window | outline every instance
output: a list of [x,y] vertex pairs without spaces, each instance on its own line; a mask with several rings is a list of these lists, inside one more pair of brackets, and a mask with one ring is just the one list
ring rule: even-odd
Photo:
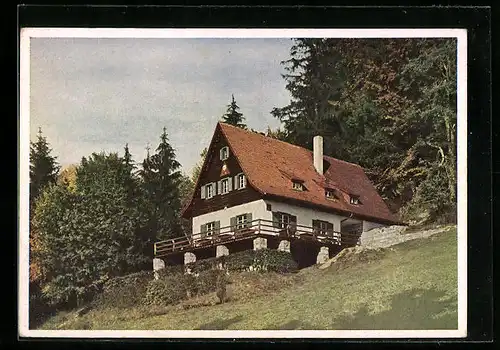
[[336,200],[338,199],[338,197],[335,190],[331,189],[325,189],[325,196],[327,199]]
[[215,232],[215,228],[216,228],[215,222],[211,222],[206,224],[206,232],[207,236],[211,236]]
[[304,189],[303,183],[298,181],[293,181],[292,186],[293,189],[299,191],[303,191]]
[[295,226],[297,219],[296,221],[296,216],[285,213],[278,212],[274,212],[273,215],[273,219],[274,227],[281,229],[291,228],[289,227]]
[[210,184],[206,185],[206,198],[209,199],[213,197],[214,195],[214,188],[213,184]]
[[232,227],[232,231],[237,231],[245,228],[249,228],[251,226],[252,218],[252,213],[247,213],[232,217],[230,219],[230,226]]
[[236,216],[236,229],[242,229],[246,227],[246,225],[245,225],[247,221],[246,220],[247,217],[246,214],[242,214],[244,215],[240,215]]
[[245,188],[246,184],[246,180],[244,174],[239,174],[237,178],[237,184],[238,188]]
[[334,227],[332,223],[326,221],[318,220],[313,220],[312,223],[314,231],[316,234],[325,235],[329,234],[333,234]]
[[220,158],[221,160],[225,160],[229,158],[229,148],[227,146],[220,148]]
[[350,198],[350,204],[356,205],[360,204],[359,197],[357,196],[351,195]]
[[225,194],[229,192],[228,187],[228,182],[229,182],[227,178],[222,180],[221,181],[221,194]]
[[266,204],[266,210],[268,211],[272,211],[272,207],[271,204]]

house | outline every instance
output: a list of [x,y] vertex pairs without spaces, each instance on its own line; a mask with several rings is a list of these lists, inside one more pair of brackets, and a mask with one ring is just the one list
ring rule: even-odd
[[355,245],[363,231],[386,225],[401,224],[388,208],[360,166],[323,155],[323,141],[321,135],[313,138],[313,151],[220,122],[216,127],[191,200],[183,209],[182,217],[192,220],[192,232],[185,242],[180,240],[159,244],[157,252],[175,251],[174,246],[190,254],[198,253],[205,256],[225,254],[229,251],[265,247],[290,250],[290,245],[300,247],[313,246],[323,257],[330,256],[344,247]]

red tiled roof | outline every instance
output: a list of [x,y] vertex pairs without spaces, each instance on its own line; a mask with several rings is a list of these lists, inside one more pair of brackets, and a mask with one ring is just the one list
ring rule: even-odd
[[[246,175],[248,183],[264,195],[270,195],[305,202],[319,206],[344,212],[349,212],[359,216],[376,219],[389,223],[401,223],[398,219],[388,208],[360,166],[330,157],[324,156],[326,163],[324,175],[320,175],[314,168],[312,152],[307,149],[220,122],[219,125],[240,165]],[[325,188],[337,189],[347,193],[359,196],[360,205],[352,205],[341,196],[340,200],[333,201],[325,197]],[[292,190],[291,178],[302,180],[306,190],[302,191]]]

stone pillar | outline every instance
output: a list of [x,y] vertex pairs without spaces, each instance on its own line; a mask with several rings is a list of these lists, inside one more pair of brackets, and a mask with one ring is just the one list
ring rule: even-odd
[[258,237],[253,240],[253,249],[255,250],[266,249],[267,247],[267,239],[262,237]]
[[290,241],[286,240],[281,240],[278,247],[278,251],[290,252]]
[[190,252],[186,252],[184,255],[184,265],[188,265],[187,264],[196,262],[196,255],[194,253]]
[[326,262],[329,258],[329,248],[326,246],[322,246],[317,256],[317,264],[321,264]]
[[222,256],[226,256],[229,255],[229,249],[224,245],[218,245],[216,248],[216,256],[217,258]]
[[153,264],[154,278],[157,279],[159,278],[159,273],[158,271],[165,268],[165,264],[164,260],[158,258],[154,258],[153,260]]

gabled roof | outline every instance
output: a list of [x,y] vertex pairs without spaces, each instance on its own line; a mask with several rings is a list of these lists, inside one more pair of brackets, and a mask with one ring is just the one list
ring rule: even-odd
[[[360,166],[330,157],[324,155],[324,174],[320,175],[313,166],[313,153],[307,149],[220,122],[217,126],[225,137],[233,154],[237,159],[247,179],[247,183],[258,191],[264,196],[277,197],[301,202],[345,213],[391,224],[397,224],[401,222],[390,211]],[[358,196],[362,204],[353,205],[343,199],[333,201],[325,197],[325,188],[333,188],[349,194]],[[293,190],[291,179],[301,180],[307,190],[303,191]]]

